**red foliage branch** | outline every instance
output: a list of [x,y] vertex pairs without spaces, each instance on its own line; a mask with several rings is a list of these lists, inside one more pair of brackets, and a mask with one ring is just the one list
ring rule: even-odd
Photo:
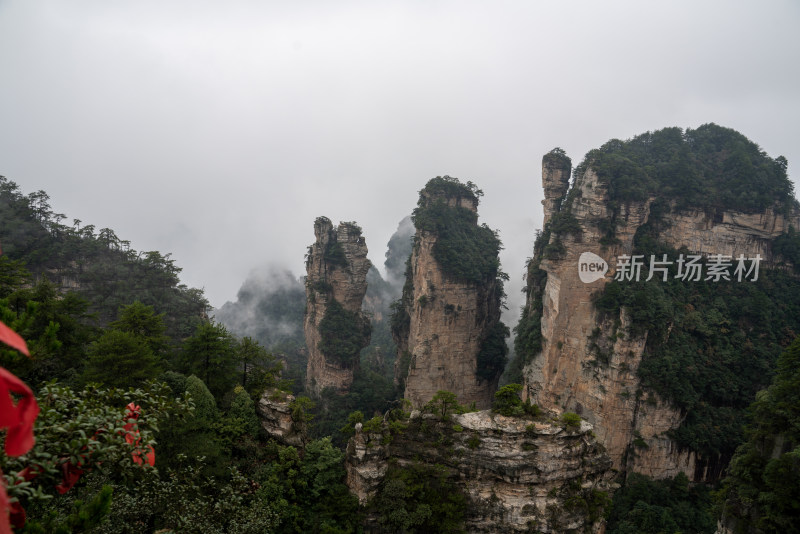
[[[0,429],[6,429],[5,447],[5,453],[11,456],[19,456],[28,452],[34,444],[33,427],[34,422],[40,410],[31,389],[14,375],[5,369],[0,367]],[[24,524],[24,512],[18,502],[10,504],[6,491],[2,471],[0,471],[0,534],[11,534],[11,527],[8,514],[13,513],[15,526],[19,526],[20,520]],[[25,354],[30,355],[24,340],[0,321],[0,341]],[[15,403],[12,393],[20,396],[19,400]]]

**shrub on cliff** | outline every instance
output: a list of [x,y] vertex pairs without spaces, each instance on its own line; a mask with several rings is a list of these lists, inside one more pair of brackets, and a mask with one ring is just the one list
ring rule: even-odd
[[522,416],[525,412],[523,404],[519,394],[523,386],[519,384],[507,384],[499,389],[494,396],[494,401],[492,405],[492,411],[505,416]]
[[439,390],[429,402],[423,407],[423,411],[434,414],[442,421],[448,421],[452,414],[464,413],[464,408],[458,402],[456,394],[443,390]]
[[579,429],[581,424],[581,417],[577,414],[573,412],[564,412],[561,417],[561,422],[565,424],[568,429]]
[[319,331],[321,338],[318,347],[326,357],[331,358],[345,366],[353,366],[358,360],[361,349],[365,346],[371,331],[371,325],[358,314],[344,309],[339,302],[331,298],[329,302],[324,316],[319,326]]

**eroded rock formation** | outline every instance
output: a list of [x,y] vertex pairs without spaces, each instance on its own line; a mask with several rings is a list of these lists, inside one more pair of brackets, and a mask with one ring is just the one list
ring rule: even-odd
[[370,338],[369,320],[361,311],[363,301],[367,286],[366,277],[371,265],[367,257],[367,247],[360,228],[353,222],[343,222],[336,228],[327,217],[320,217],[315,221],[314,228],[316,240],[309,248],[306,264],[306,296],[307,304],[304,319],[304,330],[308,355],[306,390],[315,395],[330,387],[340,392],[346,392],[352,383],[354,370],[358,367],[360,350],[369,344]]
[[[680,426],[686,414],[652,392],[643,390],[637,374],[649,335],[627,335],[630,318],[623,308],[617,317],[602,317],[592,301],[615,275],[616,258],[633,253],[635,232],[651,220],[655,196],[613,205],[607,186],[589,164],[577,177],[574,185],[563,205],[555,201],[565,180],[543,163],[545,219],[560,225],[561,231],[544,232],[550,238],[539,246],[528,274],[527,315],[541,319],[541,336],[537,350],[524,370],[524,395],[544,408],[575,411],[594,425],[599,441],[605,445],[615,468],[634,471],[657,478],[670,477],[682,471],[692,480],[714,479],[720,472],[711,473],[694,451],[679,448],[669,433]],[[762,269],[773,265],[772,240],[800,222],[795,210],[786,215],[772,206],[758,213],[680,208],[674,200],[668,200],[669,222],[662,226],[658,238],[665,245],[694,254],[755,257],[760,254]],[[608,272],[594,281],[584,284],[579,275],[579,260],[584,253],[592,253],[608,263]],[[614,226],[614,239],[608,239],[609,220]]]
[[[451,478],[466,497],[466,532],[601,532],[602,503],[610,487],[610,460],[592,434],[591,425],[583,421],[580,428],[565,427],[553,422],[506,417],[486,411],[454,415],[450,421],[441,422],[431,415],[413,414],[403,430],[392,432],[386,424],[380,432],[358,432],[348,443],[346,459],[347,484],[364,505],[378,492],[391,464],[400,470],[415,463],[432,472],[438,466],[446,466],[451,472]],[[374,517],[367,517],[367,532],[380,532]]]
[[304,421],[295,421],[292,417],[292,403],[296,400],[294,396],[273,388],[269,388],[263,394],[256,408],[261,425],[268,434],[280,443],[290,446],[303,447],[307,441],[306,429]]
[[542,164],[542,171],[544,195],[542,202],[544,215],[543,226],[547,224],[551,216],[559,211],[562,203],[568,191],[571,172],[571,160],[561,149],[555,149],[543,157]]
[[397,382],[404,386],[405,396],[416,408],[429,401],[440,389],[455,393],[462,404],[474,403],[481,409],[489,407],[505,362],[505,337],[509,333],[500,320],[502,282],[499,278],[497,254],[499,242],[492,231],[477,224],[478,196],[472,188],[448,177],[432,179],[421,193],[414,219],[417,229],[401,301],[402,306],[393,323],[393,336],[399,349],[396,370]]

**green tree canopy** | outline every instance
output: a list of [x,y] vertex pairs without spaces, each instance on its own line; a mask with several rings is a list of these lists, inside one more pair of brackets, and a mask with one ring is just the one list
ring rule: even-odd
[[433,397],[424,407],[424,411],[435,414],[441,421],[448,421],[451,414],[457,414],[463,411],[461,406],[458,402],[456,394],[445,390],[439,390]]
[[800,533],[800,336],[779,356],[776,374],[769,388],[759,393],[756,400],[750,407],[752,418],[748,426],[749,438],[737,451],[730,465],[728,476],[723,482],[724,512],[728,519],[733,520],[743,532],[749,528],[762,533]]
[[505,416],[519,416],[524,414],[525,410],[519,394],[523,387],[521,384],[507,384],[499,389],[495,394],[492,406],[492,411]]
[[108,330],[89,346],[87,363],[83,375],[83,382],[94,382],[113,387],[127,387],[133,385],[140,385],[145,381],[156,377],[162,372],[161,363],[143,338],[132,333],[116,330]]
[[129,305],[122,306],[119,311],[117,320],[108,324],[110,328],[134,334],[145,340],[155,355],[162,353],[168,348],[169,338],[165,335],[166,327],[164,321],[165,313],[156,314],[153,307],[143,304],[139,300]]
[[236,348],[237,342],[231,333],[221,324],[212,322],[204,322],[198,326],[193,336],[184,341],[181,358],[181,366],[184,374],[195,374],[202,379],[216,399],[220,399],[235,386],[238,378],[237,367]]
[[266,389],[277,386],[283,365],[258,342],[247,335],[239,341],[236,347],[236,358],[241,368],[240,384],[250,395],[254,399],[258,399]]
[[358,313],[344,309],[340,303],[331,297],[328,302],[325,314],[319,325],[319,331],[321,339],[319,343],[319,348],[327,358],[331,358],[343,366],[352,367],[358,363],[361,349],[369,344],[371,329],[370,323]]

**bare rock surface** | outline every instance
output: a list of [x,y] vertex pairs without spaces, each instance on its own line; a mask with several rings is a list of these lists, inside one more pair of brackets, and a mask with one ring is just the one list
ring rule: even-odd
[[306,438],[302,425],[295,422],[292,418],[290,405],[296,399],[293,395],[274,389],[268,389],[263,394],[257,406],[257,412],[262,426],[266,432],[280,443],[297,447],[304,446]]

